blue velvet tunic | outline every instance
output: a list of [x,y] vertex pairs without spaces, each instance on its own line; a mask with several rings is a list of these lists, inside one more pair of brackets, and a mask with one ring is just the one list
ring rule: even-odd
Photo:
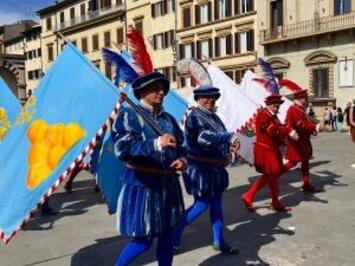
[[[188,156],[188,164],[187,175],[184,176],[185,185],[188,193],[198,197],[212,197],[225,191],[229,184],[229,177],[224,165],[220,163],[206,162],[192,158],[208,159],[218,161],[222,161],[228,158],[232,133],[228,133],[223,123],[216,114],[202,107],[196,107],[199,109],[193,109],[188,116],[185,125],[185,130],[186,148]],[[207,119],[209,123],[206,122]]]
[[[184,206],[182,193],[177,174],[169,175],[156,175],[128,168],[122,178],[123,186],[118,200],[117,213],[118,216],[117,227],[121,235],[131,237],[154,237],[170,229],[177,224],[184,214]],[[170,164],[175,160],[185,155],[181,148],[170,148],[159,150],[155,142],[159,136],[131,108],[121,108],[113,128],[113,134],[115,142],[115,152],[119,159],[125,162],[136,165],[157,169],[169,169]],[[156,123],[164,132],[173,135],[179,144],[183,144],[183,134],[173,116],[165,112],[156,115],[147,107],[140,106],[141,110],[148,116],[154,119]]]

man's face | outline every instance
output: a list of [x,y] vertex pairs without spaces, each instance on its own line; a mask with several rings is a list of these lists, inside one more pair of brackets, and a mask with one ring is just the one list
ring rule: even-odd
[[213,111],[215,107],[215,104],[218,98],[217,96],[200,96],[198,99],[198,103],[203,107],[210,111]]
[[164,93],[164,89],[163,85],[159,82],[155,82],[151,84],[147,86],[147,88],[140,93],[141,98],[147,103],[152,106],[162,105],[165,94]]
[[280,103],[272,103],[274,104],[267,105],[267,107],[272,113],[277,114],[279,110],[280,106]]
[[308,105],[308,98],[306,97],[302,97],[304,98],[299,98],[297,99],[300,104],[304,107],[306,108]]

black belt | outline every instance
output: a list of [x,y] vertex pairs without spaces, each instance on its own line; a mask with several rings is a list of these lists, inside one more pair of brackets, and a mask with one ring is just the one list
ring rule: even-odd
[[164,176],[170,176],[176,174],[176,173],[174,170],[170,169],[166,169],[153,167],[149,167],[144,165],[135,164],[131,163],[127,163],[127,167],[136,171],[149,174]]

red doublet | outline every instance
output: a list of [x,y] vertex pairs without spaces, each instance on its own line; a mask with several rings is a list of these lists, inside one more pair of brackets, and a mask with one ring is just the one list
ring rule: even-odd
[[312,146],[310,141],[310,137],[316,130],[316,124],[307,117],[305,112],[302,108],[295,104],[294,104],[287,110],[286,120],[286,124],[290,127],[295,129],[299,136],[299,140],[289,140],[286,151],[285,157],[289,160],[295,162],[300,162],[305,160],[309,160],[312,155]]
[[293,128],[281,124],[277,117],[273,115],[265,108],[263,109],[259,111],[256,117],[255,123],[256,127],[256,142],[254,148],[255,163],[255,167],[257,171],[264,174],[268,176],[279,176],[283,173],[283,169],[282,157],[278,147],[283,144],[283,140],[289,135]]

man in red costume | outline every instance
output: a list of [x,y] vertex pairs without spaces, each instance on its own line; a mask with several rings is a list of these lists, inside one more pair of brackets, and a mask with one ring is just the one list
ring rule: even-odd
[[282,125],[278,119],[277,114],[280,106],[283,102],[280,95],[274,95],[269,96],[265,99],[266,107],[260,110],[257,115],[255,120],[256,132],[256,142],[254,147],[255,167],[258,172],[263,174],[261,178],[256,181],[242,197],[245,207],[250,211],[254,211],[253,206],[253,199],[256,193],[268,183],[271,193],[272,201],[271,208],[277,211],[289,211],[290,209],[282,204],[279,200],[279,186],[278,181],[283,172],[283,166],[282,157],[279,148],[288,136],[297,141],[298,137],[297,132],[287,125]]
[[310,139],[311,135],[316,135],[323,128],[309,117],[306,113],[306,109],[308,105],[308,95],[307,90],[303,89],[298,85],[292,81],[283,78],[280,82],[280,86],[285,86],[293,91],[294,101],[288,110],[286,116],[286,125],[295,129],[299,136],[299,140],[289,140],[286,150],[285,158],[288,160],[284,166],[284,171],[289,170],[301,162],[301,166],[303,178],[303,191],[308,192],[320,192],[323,190],[313,186],[310,181],[309,165],[309,161],[312,156],[312,151],[313,151]]

